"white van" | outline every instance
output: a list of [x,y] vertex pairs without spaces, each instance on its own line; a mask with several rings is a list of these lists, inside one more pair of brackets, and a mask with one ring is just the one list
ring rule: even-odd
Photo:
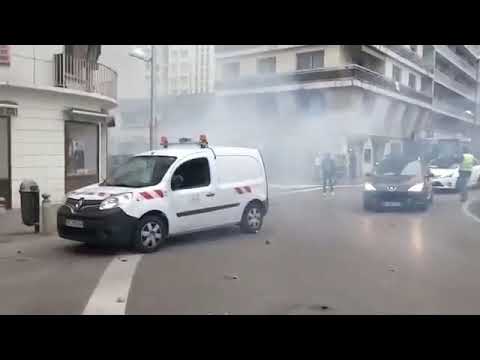
[[260,153],[257,149],[209,146],[204,135],[198,143],[184,142],[169,145],[166,138],[162,137],[162,149],[144,153],[134,156],[116,170],[110,178],[103,182],[76,190],[67,194],[65,204],[59,208],[57,218],[58,233],[62,238],[90,243],[109,243],[132,247],[141,252],[152,252],[159,248],[169,236],[238,223],[244,231],[254,233],[260,230],[265,215],[268,209],[268,188],[264,164]]

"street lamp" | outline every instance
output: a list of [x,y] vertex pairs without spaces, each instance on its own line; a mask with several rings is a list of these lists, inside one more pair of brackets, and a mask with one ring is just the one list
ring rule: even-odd
[[139,48],[135,48],[129,52],[129,55],[145,62],[150,63],[151,73],[150,106],[150,113],[149,136],[149,144],[150,150],[153,150],[154,144],[154,139],[155,119],[156,111],[155,107],[156,93],[155,73],[156,69],[156,46],[151,44],[151,53],[149,58],[146,54],[143,49]]

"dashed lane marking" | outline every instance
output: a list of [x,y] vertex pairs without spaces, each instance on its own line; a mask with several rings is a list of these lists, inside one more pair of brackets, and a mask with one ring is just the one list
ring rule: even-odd
[[143,255],[128,255],[114,258],[105,270],[90,298],[82,314],[85,315],[124,315],[131,285],[137,266]]

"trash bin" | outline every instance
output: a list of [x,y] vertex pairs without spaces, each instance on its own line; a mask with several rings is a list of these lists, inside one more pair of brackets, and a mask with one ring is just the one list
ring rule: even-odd
[[35,232],[38,233],[39,231],[39,188],[36,182],[32,180],[26,180],[21,183],[20,188],[21,208],[22,220],[25,225],[35,227]]

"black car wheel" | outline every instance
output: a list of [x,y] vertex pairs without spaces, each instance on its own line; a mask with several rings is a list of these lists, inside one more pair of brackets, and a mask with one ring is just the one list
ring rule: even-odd
[[265,213],[264,209],[259,202],[256,201],[249,204],[245,209],[242,218],[240,226],[242,231],[248,233],[257,233],[261,229],[263,222],[264,213]]
[[133,242],[133,246],[135,250],[143,253],[151,253],[155,251],[164,244],[167,236],[167,228],[165,222],[161,217],[155,216],[146,216],[139,221],[137,229],[134,236]]

